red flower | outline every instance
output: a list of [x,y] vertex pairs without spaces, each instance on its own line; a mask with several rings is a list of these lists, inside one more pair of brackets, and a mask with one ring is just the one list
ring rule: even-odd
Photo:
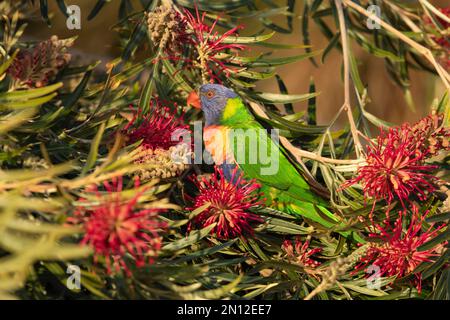
[[415,139],[417,147],[421,149],[426,155],[434,155],[442,151],[446,151],[450,150],[449,137],[450,139],[450,129],[443,125],[444,114],[433,114],[422,119],[415,124],[411,128],[412,133],[411,138]]
[[[125,262],[125,256],[129,255],[135,260],[136,266],[140,267],[144,265],[147,258],[149,263],[152,263],[160,248],[162,239],[157,232],[166,227],[166,224],[158,219],[159,209],[149,209],[137,210],[136,205],[144,190],[138,192],[129,200],[122,195],[122,178],[112,179],[112,183],[104,182],[104,186],[107,192],[106,196],[101,194],[96,187],[92,188],[98,203],[92,206],[78,206],[74,212],[74,216],[68,219],[69,223],[81,225],[85,233],[81,243],[89,245],[94,249],[94,258],[96,262],[100,256],[105,258],[108,272],[110,274],[112,265],[117,273],[122,268],[129,276],[130,271]],[[139,180],[135,179],[135,188],[139,188]],[[88,199],[79,199],[84,203]]]
[[357,183],[361,183],[364,190],[365,196],[375,198],[375,200],[386,199],[389,205],[396,197],[405,208],[405,202],[409,202],[413,194],[424,200],[426,196],[426,192],[432,192],[436,190],[434,183],[438,179],[427,173],[436,168],[436,166],[424,164],[424,159],[428,154],[427,149],[423,150],[424,137],[417,135],[421,132],[415,132],[408,124],[401,127],[397,128],[391,128],[387,131],[382,131],[377,140],[377,144],[372,144],[367,147],[367,151],[366,164],[358,168],[357,176],[344,184],[344,188]]
[[222,239],[229,239],[244,235],[253,235],[253,230],[251,223],[260,223],[264,220],[257,215],[247,210],[263,203],[259,200],[260,194],[256,191],[261,187],[253,180],[247,181],[243,179],[243,174],[238,172],[237,168],[232,172],[231,182],[226,180],[223,170],[216,167],[215,172],[209,179],[203,178],[199,181],[195,178],[194,183],[198,186],[199,193],[193,200],[193,206],[187,210],[195,210],[209,202],[210,206],[194,217],[189,226],[189,230],[194,225],[204,227],[216,223],[218,224],[211,231],[211,233]]
[[189,126],[183,123],[183,115],[178,116],[167,107],[164,107],[160,105],[159,101],[152,101],[150,110],[148,114],[142,116],[142,110],[139,109],[134,115],[133,119],[131,120],[123,130],[130,144],[142,140],[142,146],[147,149],[155,150],[159,148],[161,149],[168,150],[169,148],[178,144],[181,135],[189,131]]
[[206,11],[201,16],[196,6],[196,16],[194,17],[188,10],[184,9],[185,18],[188,27],[192,33],[191,40],[197,51],[197,55],[194,59],[199,65],[201,69],[208,73],[211,79],[219,80],[214,72],[217,74],[223,72],[228,76],[233,69],[227,65],[222,55],[229,50],[242,50],[246,47],[240,44],[232,43],[224,43],[224,39],[233,36],[237,36],[237,32],[242,26],[235,27],[227,31],[221,35],[216,31],[214,29],[219,19],[215,20],[211,26],[205,24]]
[[[375,265],[379,267],[380,271],[379,275],[388,277],[392,276],[403,277],[412,274],[421,263],[426,262],[431,262],[433,257],[440,256],[439,251],[443,248],[443,244],[439,244],[429,249],[420,252],[418,248],[436,236],[438,232],[444,225],[433,230],[433,225],[426,231],[421,231],[426,214],[422,216],[418,213],[417,207],[412,207],[413,212],[408,229],[404,231],[402,227],[404,219],[403,213],[400,213],[398,218],[392,230],[384,229],[378,225],[376,226],[380,233],[369,235],[370,237],[380,239],[382,243],[371,243],[369,248],[360,260],[360,264],[356,266],[356,270],[364,269],[370,265]],[[421,274],[417,272],[415,282],[420,293],[421,287]]]
[[52,36],[49,40],[43,41],[32,48],[20,51],[9,68],[8,73],[19,83],[28,87],[41,87],[46,85],[55,77],[58,72],[68,64],[71,58],[70,54],[66,52],[68,47],[72,46],[74,41],[71,39],[59,40],[57,36]]
[[287,240],[283,241],[282,249],[290,260],[294,260],[297,264],[303,267],[311,268],[315,268],[321,265],[321,263],[317,261],[312,259],[311,256],[322,251],[322,249],[320,248],[309,249],[309,241],[305,241],[302,245],[301,239],[296,239],[293,245],[291,241]]

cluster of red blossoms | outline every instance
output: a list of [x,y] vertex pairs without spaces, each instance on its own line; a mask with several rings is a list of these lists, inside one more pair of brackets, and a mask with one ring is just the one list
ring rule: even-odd
[[[198,196],[189,199],[194,203],[192,207],[187,209],[192,211],[209,204],[209,206],[192,218],[189,228],[197,227],[204,228],[214,223],[218,224],[211,230],[211,234],[215,234],[217,238],[225,240],[245,236],[253,236],[254,232],[253,225],[264,221],[261,217],[256,214],[248,210],[252,208],[263,204],[262,194],[258,192],[260,185],[253,180],[247,181],[243,178],[243,174],[237,167],[233,170],[230,178],[226,179],[223,169],[216,166],[215,171],[209,178],[192,179],[198,189]],[[296,238],[294,243],[289,240],[285,240],[282,246],[284,252],[287,259],[304,268],[314,269],[322,264],[311,257],[320,252],[320,248],[309,248],[309,241],[301,242],[300,238]]]
[[218,17],[210,26],[205,23],[206,11],[201,16],[196,6],[196,13],[195,18],[188,10],[184,10],[185,19],[188,30],[191,34],[191,40],[193,45],[196,49],[197,56],[194,58],[202,69],[206,70],[212,80],[220,81],[220,79],[214,74],[223,72],[228,76],[233,69],[226,64],[223,59],[223,54],[229,50],[236,51],[242,50],[246,48],[244,45],[233,43],[224,43],[225,39],[233,36],[237,36],[237,31],[243,27],[241,26],[236,26],[222,34],[220,34],[214,30],[218,21]]
[[178,144],[179,143],[179,139],[184,133],[189,132],[189,126],[184,123],[183,119],[183,115],[179,116],[172,112],[170,108],[161,105],[160,100],[152,100],[149,112],[147,114],[143,115],[141,110],[134,111],[134,115],[130,122],[125,127],[122,131],[127,138],[129,145],[142,140],[142,145],[144,148],[153,150],[160,149],[168,150],[169,148]]
[[[372,238],[380,240],[382,242],[372,242],[365,254],[360,260],[360,264],[356,266],[356,270],[362,270],[371,265],[377,265],[380,269],[379,276],[389,277],[394,276],[400,278],[413,274],[417,267],[424,262],[433,262],[432,258],[439,256],[444,248],[445,243],[438,244],[431,248],[424,250],[418,248],[438,235],[439,230],[446,225],[435,228],[431,226],[425,231],[422,230],[424,220],[428,213],[423,214],[419,213],[417,207],[413,205],[411,219],[405,232],[403,229],[403,222],[405,221],[404,212],[401,212],[393,227],[382,227],[377,225],[378,232],[368,235]],[[419,292],[421,291],[421,273],[416,273],[414,281]]]
[[193,226],[206,227],[214,223],[218,223],[210,232],[221,239],[229,239],[245,235],[252,236],[254,232],[251,224],[264,222],[261,217],[249,211],[249,209],[262,204],[258,190],[261,187],[254,180],[246,181],[236,167],[233,171],[230,181],[226,179],[223,170],[215,167],[215,173],[211,175],[209,179],[203,178],[199,180],[193,179],[198,189],[199,193],[196,197],[192,199],[193,206],[187,210],[194,210],[207,204],[210,204],[207,208],[192,218],[189,228],[190,230]]
[[371,144],[367,148],[366,164],[358,169],[357,176],[344,184],[344,188],[357,183],[362,185],[365,196],[372,197],[376,200],[386,199],[389,205],[395,199],[399,200],[405,209],[405,203],[412,201],[413,196],[417,196],[421,201],[436,189],[437,178],[430,173],[437,167],[425,163],[426,159],[441,150],[449,150],[448,140],[450,136],[450,130],[442,126],[442,115],[434,115],[423,119],[414,125],[405,124],[396,128],[390,128],[386,131],[382,130],[375,144]]
[[[114,272],[119,273],[121,269],[127,274],[131,274],[126,262],[127,255],[134,259],[137,267],[145,265],[146,261],[151,264],[161,248],[162,237],[158,233],[166,228],[166,224],[159,219],[159,214],[163,210],[155,209],[135,209],[145,190],[135,193],[131,200],[122,194],[122,178],[120,177],[104,183],[106,194],[102,194],[95,185],[91,191],[95,198],[95,203],[91,204],[89,199],[82,198],[78,201],[84,204],[77,207],[72,217],[67,218],[69,223],[82,226],[84,230],[84,236],[81,243],[92,247],[94,251],[94,261],[98,261],[100,257],[105,259],[108,274]],[[135,179],[135,189],[139,188],[139,180]]]
[[[399,200],[403,207],[393,227],[389,221],[389,208],[386,213],[385,227],[374,222],[371,215],[372,227],[375,231],[368,236],[380,241],[371,243],[356,269],[357,271],[363,269],[369,265],[377,265],[380,269],[380,276],[391,276],[402,277],[411,275],[421,263],[433,261],[432,259],[440,254],[444,244],[438,244],[431,248],[419,251],[419,247],[435,237],[445,225],[436,228],[432,226],[426,230],[422,230],[427,212],[421,214],[418,208],[412,201],[416,196],[418,200],[426,200],[429,195],[436,190],[437,178],[431,173],[436,167],[425,162],[428,158],[436,155],[443,150],[449,151],[450,129],[443,127],[443,115],[433,115],[423,119],[414,125],[405,124],[400,127],[392,128],[381,132],[375,144],[368,145],[366,164],[358,169],[357,176],[346,183],[344,187],[357,183],[363,186],[365,197],[374,197],[375,201],[385,198],[389,204],[394,200]],[[416,273],[415,282],[420,293],[421,287],[421,273]],[[403,229],[405,223],[408,229]]]

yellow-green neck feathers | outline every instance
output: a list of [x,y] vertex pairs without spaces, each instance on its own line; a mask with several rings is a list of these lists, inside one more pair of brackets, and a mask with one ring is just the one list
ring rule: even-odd
[[220,119],[220,124],[223,125],[232,126],[241,123],[243,123],[254,120],[252,116],[246,108],[242,101],[239,97],[235,97],[237,98],[232,98],[228,99],[227,103],[223,111],[222,116]]

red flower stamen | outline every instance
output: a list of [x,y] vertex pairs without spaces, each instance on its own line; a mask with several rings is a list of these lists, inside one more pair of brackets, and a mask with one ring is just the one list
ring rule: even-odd
[[167,150],[171,147],[177,145],[181,136],[189,131],[189,126],[183,122],[183,114],[179,116],[172,112],[170,108],[161,106],[159,102],[152,100],[149,114],[143,115],[141,108],[134,112],[134,116],[131,121],[127,124],[123,130],[123,132],[128,139],[128,143],[132,144],[138,141],[142,140],[142,146],[147,149],[155,150],[159,148],[162,149]]
[[185,18],[188,26],[191,30],[193,32],[191,38],[192,44],[196,49],[198,56],[194,58],[199,61],[201,68],[205,68],[212,80],[219,80],[216,74],[223,72],[228,76],[230,72],[235,71],[232,67],[228,66],[219,55],[229,50],[236,51],[244,50],[246,46],[234,43],[224,43],[225,39],[232,36],[237,36],[237,31],[243,27],[241,26],[236,26],[221,35],[216,31],[214,29],[218,21],[218,17],[210,27],[205,22],[206,12],[202,12],[201,16],[196,6],[196,16],[194,17],[188,10],[184,10]]
[[249,211],[249,209],[262,204],[258,190],[261,186],[253,180],[247,181],[243,179],[243,174],[238,172],[237,167],[233,172],[229,183],[225,177],[223,170],[216,167],[215,172],[209,179],[203,178],[199,181],[194,178],[194,182],[198,188],[199,193],[193,200],[193,206],[187,210],[195,210],[209,202],[210,206],[194,217],[189,226],[189,230],[194,226],[206,227],[214,223],[218,224],[210,231],[221,239],[229,239],[245,235],[253,235],[254,231],[251,224],[264,222],[261,217]]
[[[356,271],[364,269],[370,265],[377,265],[380,269],[379,275],[387,277],[394,276],[401,278],[413,274],[417,267],[424,262],[432,262],[434,257],[440,256],[439,252],[443,247],[444,244],[439,244],[427,250],[419,251],[418,248],[436,236],[443,225],[437,228],[432,226],[425,231],[422,231],[422,227],[425,217],[428,213],[420,215],[416,206],[413,206],[411,220],[407,229],[403,231],[403,223],[406,216],[401,211],[393,228],[383,228],[379,225],[376,226],[379,232],[370,234],[369,237],[378,239],[382,241],[381,243],[372,243],[366,253],[360,260],[360,264],[356,266]],[[416,273],[414,281],[419,292],[421,291],[421,273]]]
[[309,247],[310,243],[307,240],[303,244],[299,238],[295,240],[294,244],[289,240],[285,240],[282,245],[282,249],[286,254],[289,260],[292,260],[299,265],[303,267],[310,268],[316,268],[322,264],[310,257],[323,250],[319,248],[310,249]]
[[[166,227],[165,223],[159,220],[158,216],[162,209],[136,209],[137,203],[146,190],[141,190],[135,193],[133,197],[129,199],[124,197],[122,193],[122,178],[112,179],[112,183],[104,182],[104,188],[108,194],[102,195],[96,186],[91,188],[99,204],[89,206],[78,206],[72,217],[68,218],[68,223],[79,225],[83,228],[85,233],[81,243],[90,246],[94,249],[94,261],[101,257],[105,258],[108,273],[112,273],[111,266],[117,274],[122,268],[128,276],[131,272],[125,263],[127,254],[133,258],[137,267],[142,267],[147,262],[152,264],[160,249],[162,240],[158,232]],[[139,180],[135,179],[135,188],[139,188]],[[80,202],[88,202],[83,197]]]
[[[414,129],[408,125],[404,125],[398,128],[391,128],[387,131],[381,131],[376,143],[368,146],[367,149],[366,164],[358,168],[356,177],[346,182],[343,186],[344,188],[357,183],[361,183],[366,197],[372,197],[377,201],[383,199],[387,200],[389,206],[394,199],[399,200],[404,208],[406,203],[411,201],[411,196],[415,195],[421,200],[425,200],[427,193],[431,193],[436,190],[435,184],[439,179],[428,173],[434,170],[436,166],[425,164],[425,157],[429,155],[428,149],[423,147],[425,137],[415,126]],[[387,211],[385,216],[389,217],[389,211]]]

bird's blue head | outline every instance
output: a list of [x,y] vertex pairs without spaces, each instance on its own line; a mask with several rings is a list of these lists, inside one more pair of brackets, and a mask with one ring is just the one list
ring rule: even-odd
[[199,91],[200,105],[204,113],[205,117],[205,123],[207,126],[210,125],[218,124],[220,118],[226,105],[229,98],[236,98],[238,95],[232,90],[222,85],[218,84],[205,84],[200,87]]

